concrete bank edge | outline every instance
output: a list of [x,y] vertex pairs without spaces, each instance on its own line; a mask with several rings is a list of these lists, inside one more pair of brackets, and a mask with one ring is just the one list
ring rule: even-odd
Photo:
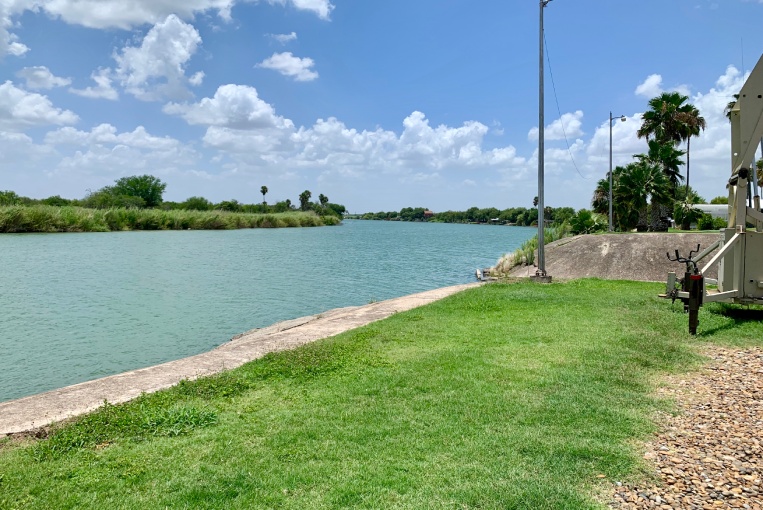
[[59,421],[85,414],[102,406],[105,401],[114,404],[126,402],[144,393],[152,393],[175,385],[184,379],[191,380],[235,368],[272,352],[292,349],[310,342],[335,335],[435,301],[482,284],[478,282],[441,288],[361,306],[334,309],[323,313],[277,323],[271,326],[246,332],[210,351],[178,360],[81,383],[0,404],[0,436],[31,431]]

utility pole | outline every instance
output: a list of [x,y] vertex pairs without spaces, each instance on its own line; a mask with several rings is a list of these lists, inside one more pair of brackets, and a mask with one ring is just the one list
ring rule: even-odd
[[551,282],[551,276],[547,275],[545,268],[544,231],[545,226],[544,211],[544,116],[544,26],[543,19],[544,9],[551,0],[541,0],[539,4],[540,10],[539,21],[540,19],[539,34],[539,134],[538,159],[538,261],[536,273],[534,279],[539,282],[546,283]]

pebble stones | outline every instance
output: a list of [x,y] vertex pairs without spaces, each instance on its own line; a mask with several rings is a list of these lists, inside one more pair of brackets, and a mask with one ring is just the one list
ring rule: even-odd
[[654,465],[655,476],[659,481],[653,485],[637,486],[615,484],[610,507],[622,509],[740,509],[763,510],[763,349],[732,350],[713,348],[707,352],[713,360],[708,368],[696,375],[675,382],[666,392],[677,400],[681,414],[667,418],[666,423],[650,444],[644,458]]

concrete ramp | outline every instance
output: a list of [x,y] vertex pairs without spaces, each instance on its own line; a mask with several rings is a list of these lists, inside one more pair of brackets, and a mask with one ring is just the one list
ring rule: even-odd
[[[719,233],[634,233],[632,234],[612,234],[584,235],[567,238],[548,244],[545,248],[546,272],[555,279],[574,279],[592,277],[608,279],[664,282],[668,272],[673,271],[680,275],[684,272],[686,265],[668,261],[666,252],[673,254],[677,248],[683,257],[700,244],[703,249],[718,240]],[[512,269],[511,276],[528,276],[534,274],[536,269],[533,265]],[[717,278],[717,267],[705,275],[711,278]],[[711,257],[706,257],[705,262],[709,261]]]

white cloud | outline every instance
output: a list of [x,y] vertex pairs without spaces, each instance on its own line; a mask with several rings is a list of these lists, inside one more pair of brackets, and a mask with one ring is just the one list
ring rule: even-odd
[[291,33],[287,34],[268,34],[268,36],[281,44],[285,45],[286,44],[297,39],[297,33],[292,31]]
[[188,79],[189,83],[193,86],[200,86],[202,83],[205,76],[205,73],[202,71],[198,71],[200,72],[197,72]]
[[[114,57],[117,62],[117,67],[113,74],[127,92],[142,100],[180,99],[189,97],[190,93],[185,86],[188,81],[185,75],[185,67],[196,51],[201,41],[199,33],[193,26],[182,21],[173,14],[152,27],[146,35],[139,47],[126,47]],[[197,74],[190,81],[199,83],[201,75]]]
[[271,4],[287,5],[287,1],[294,7],[299,10],[304,10],[312,12],[317,15],[322,19],[328,20],[330,18],[330,14],[334,7],[329,0],[266,0]]
[[315,62],[310,58],[302,58],[296,57],[290,52],[276,53],[255,66],[258,67],[275,70],[286,76],[292,77],[297,81],[311,81],[318,78],[318,73],[312,70]]
[[[583,134],[582,127],[583,112],[579,110],[573,113],[566,113],[562,115],[561,119],[557,119],[549,125],[544,128],[544,140],[567,140],[571,142],[574,138],[581,136]],[[539,128],[533,127],[528,134],[528,139],[537,141],[539,137]]]
[[[661,75],[657,74],[652,74],[646,78],[646,80],[636,87],[634,94],[638,96],[642,96],[651,99],[661,94],[666,91],[662,86],[663,79]],[[686,96],[691,96],[690,86],[681,84],[670,88],[670,91],[674,91]]]
[[138,126],[133,132],[118,133],[116,128],[109,124],[100,124],[89,132],[81,131],[70,127],[66,127],[48,133],[45,137],[45,143],[52,145],[78,145],[82,146],[97,145],[123,145],[138,149],[165,150],[176,148],[181,145],[178,140],[168,137],[158,137],[150,135],[143,126]]
[[188,20],[193,19],[195,14],[212,10],[217,11],[220,17],[226,20],[230,19],[230,12],[237,0],[75,0],[41,0],[37,2],[48,14],[59,17],[70,24],[75,24],[98,29],[111,28],[130,29],[147,23],[152,24],[160,22],[171,15]]
[[33,0],[4,0],[0,2],[0,58],[7,55],[20,56],[24,55],[30,49],[26,46],[18,41],[18,36],[9,31],[14,27],[13,17],[19,14],[25,10],[33,7]]
[[186,104],[170,103],[164,106],[163,111],[168,114],[182,116],[189,124],[213,126],[243,130],[250,130],[268,128],[275,128],[280,129],[294,127],[290,120],[277,116],[273,107],[258,97],[257,89],[242,85],[227,84],[219,87],[213,98],[205,98],[194,104]]
[[92,80],[96,82],[96,87],[89,87],[82,89],[70,88],[69,92],[85,97],[97,99],[117,100],[119,96],[117,92],[112,85],[112,80],[110,76],[111,72],[109,69],[100,69],[97,71],[92,73],[91,76]]
[[77,177],[91,184],[93,189],[107,184],[116,177],[145,172],[149,172],[160,177],[172,173],[193,173],[200,155],[190,146],[170,137],[159,137],[149,134],[142,125],[132,131],[119,133],[115,127],[109,124],[101,124],[88,131],[80,131],[68,126],[48,133],[44,140],[46,147],[55,148],[61,155],[51,174],[61,179],[69,177]]
[[62,87],[71,84],[71,79],[58,77],[54,75],[47,67],[44,66],[25,67],[21,71],[17,72],[17,76],[25,79],[27,88],[32,89],[51,89],[57,87]]
[[658,74],[652,74],[634,90],[636,95],[645,97],[649,99],[658,96],[663,92],[662,85],[662,76]]
[[76,123],[79,119],[75,113],[55,107],[47,97],[36,93],[31,93],[16,87],[11,81],[7,81],[0,86],[0,129],[12,131],[21,131],[32,127],[50,125],[68,125]]

